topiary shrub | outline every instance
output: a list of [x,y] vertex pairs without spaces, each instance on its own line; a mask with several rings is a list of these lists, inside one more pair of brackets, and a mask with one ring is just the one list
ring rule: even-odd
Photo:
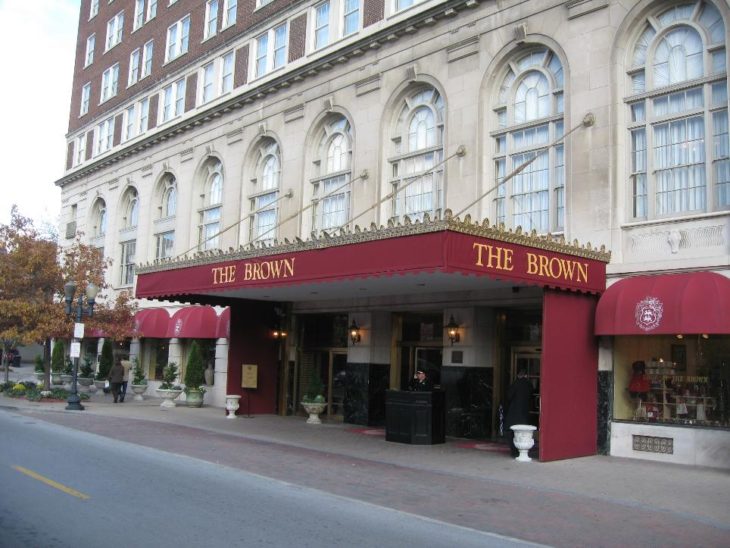
[[55,342],[53,347],[51,359],[51,366],[52,372],[58,374],[62,373],[65,367],[66,362],[65,353],[65,346],[63,340],[59,340]]
[[193,341],[191,345],[190,352],[185,373],[185,380],[186,390],[198,390],[204,382],[204,372],[202,355],[197,341]]
[[101,354],[99,360],[99,369],[96,376],[96,380],[104,380],[108,378],[113,362],[113,350],[111,341],[107,339],[103,342]]

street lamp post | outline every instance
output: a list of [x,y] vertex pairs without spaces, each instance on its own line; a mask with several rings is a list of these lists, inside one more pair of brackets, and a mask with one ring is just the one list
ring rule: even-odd
[[[65,303],[65,310],[67,315],[75,319],[76,325],[74,331],[74,342],[80,344],[83,337],[83,324],[81,323],[84,316],[92,317],[96,298],[99,289],[94,283],[87,283],[85,295],[79,292],[75,309],[73,304],[76,285],[74,281],[70,281],[64,285]],[[77,381],[79,357],[77,354],[74,361],[71,392],[68,396],[66,410],[85,410],[80,402],[80,398],[77,391]],[[80,336],[75,335],[80,332]]]

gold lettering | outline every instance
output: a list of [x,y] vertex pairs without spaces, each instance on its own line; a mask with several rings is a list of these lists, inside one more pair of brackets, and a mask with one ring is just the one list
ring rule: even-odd
[[510,249],[503,249],[504,255],[504,265],[503,269],[511,272],[514,268],[513,261],[513,256],[514,252]]
[[[560,259],[554,257],[549,260],[549,266],[550,276],[553,278],[557,278],[561,277],[562,273],[562,265]],[[557,264],[557,273],[555,273],[553,266]]]
[[253,274],[252,269],[253,265],[250,263],[246,263],[245,265],[245,269],[244,280],[252,280],[253,278]]
[[576,261],[568,261],[564,259],[560,259],[562,267],[563,275],[565,279],[572,280],[574,279],[575,269],[578,264]]
[[533,254],[534,253],[527,252],[528,268],[527,273],[532,275],[537,274],[538,270],[537,261],[537,255]]
[[543,255],[539,255],[539,275],[550,278],[550,274],[548,266],[548,258]]
[[295,258],[290,258],[292,259],[286,259],[284,260],[285,270],[284,277],[293,276],[294,276],[294,264]]
[[213,285],[217,285],[219,283],[218,280],[218,272],[220,269],[216,267],[211,268],[211,269],[213,276]]
[[269,278],[271,274],[271,261],[267,261],[260,263],[261,280],[262,279],[269,279]]
[[476,243],[473,244],[473,249],[476,248],[477,250],[477,255],[476,266],[483,266],[482,259],[482,252],[484,248],[489,247],[484,244]]
[[[248,263],[244,263],[244,280],[266,280],[271,279],[286,278],[294,275],[294,258],[288,259],[280,259],[273,261],[268,261]],[[233,281],[235,274],[235,267],[227,267],[232,270],[226,273],[229,277],[230,281]]]
[[588,263],[582,263],[575,262],[578,269],[578,276],[577,281],[579,282],[584,281],[582,282],[588,283],[588,270],[589,266]]
[[259,263],[254,263],[253,266],[253,280],[257,280],[261,279],[261,264]]

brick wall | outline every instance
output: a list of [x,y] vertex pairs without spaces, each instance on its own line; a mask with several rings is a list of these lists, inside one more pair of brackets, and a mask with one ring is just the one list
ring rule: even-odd
[[247,83],[249,52],[249,46],[247,45],[236,51],[234,79],[234,87],[239,87]]
[[187,77],[186,87],[185,108],[186,112],[194,109],[196,100],[197,90],[197,81],[198,73],[196,72]]
[[381,21],[384,17],[384,0],[364,0],[363,28]]
[[306,44],[307,18],[306,13],[290,21],[289,52],[289,61],[291,62],[304,56]]

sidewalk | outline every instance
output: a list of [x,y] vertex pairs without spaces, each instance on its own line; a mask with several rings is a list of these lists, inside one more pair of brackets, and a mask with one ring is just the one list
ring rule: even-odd
[[669,512],[727,530],[730,539],[730,474],[726,471],[603,456],[596,456],[545,463],[518,463],[491,444],[474,444],[468,440],[448,439],[446,444],[430,446],[414,446],[385,441],[382,429],[369,429],[343,423],[305,424],[305,417],[283,417],[267,415],[226,419],[224,409],[207,407],[196,409],[179,406],[174,409],[161,409],[160,404],[162,400],[146,395],[143,402],[134,401],[130,390],[125,403],[113,404],[111,396],[99,391],[83,403],[85,411],[65,411],[66,402],[40,403],[0,396],[0,407],[54,422],[52,416],[83,414],[85,419],[93,416],[108,417],[120,420],[140,420],[187,427],[225,435],[355,458],[382,464],[389,464],[465,478],[473,477],[534,490],[576,495],[632,507],[662,512]]

